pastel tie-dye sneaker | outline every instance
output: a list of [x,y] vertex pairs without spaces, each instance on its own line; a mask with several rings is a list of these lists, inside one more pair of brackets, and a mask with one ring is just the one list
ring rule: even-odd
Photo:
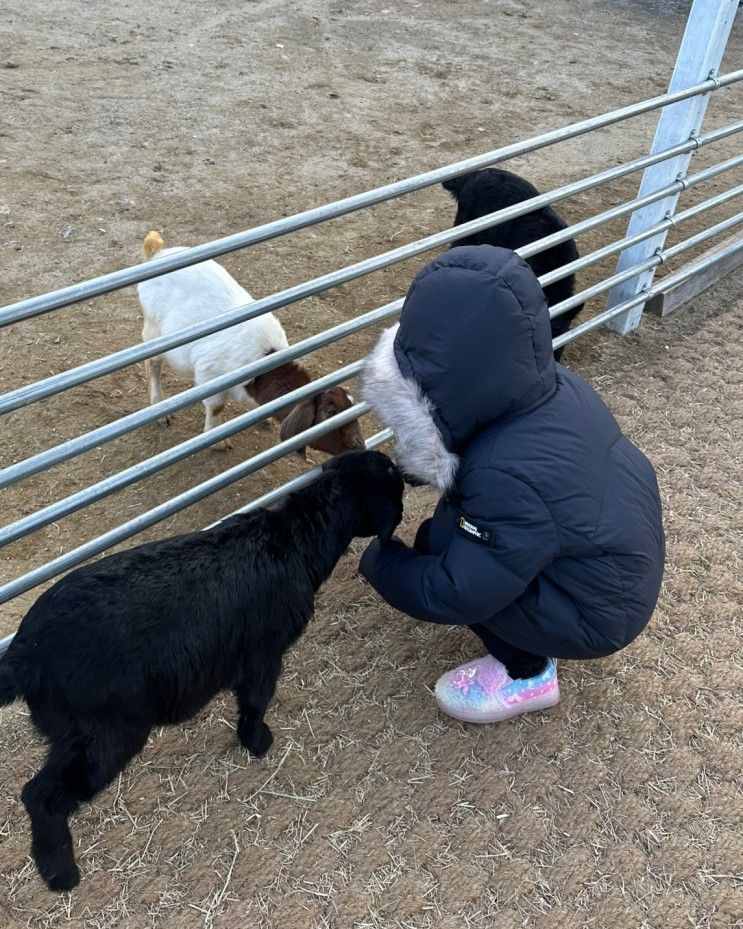
[[440,709],[456,719],[474,723],[493,723],[527,712],[551,707],[558,703],[560,694],[555,661],[548,658],[548,667],[540,674],[531,678],[513,680],[502,663],[492,656],[488,655],[463,665],[441,676],[435,686],[435,696]]

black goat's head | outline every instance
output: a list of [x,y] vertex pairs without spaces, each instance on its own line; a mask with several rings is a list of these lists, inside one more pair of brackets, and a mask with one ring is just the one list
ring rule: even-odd
[[360,519],[357,535],[367,537],[377,535],[383,544],[388,543],[402,518],[404,482],[400,471],[386,455],[373,451],[353,451],[333,458],[323,466],[325,471],[336,474],[344,484],[344,491],[351,498],[359,513]]

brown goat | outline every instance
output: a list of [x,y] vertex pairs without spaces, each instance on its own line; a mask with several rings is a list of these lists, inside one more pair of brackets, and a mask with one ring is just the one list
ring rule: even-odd
[[[280,441],[287,440],[353,406],[353,399],[344,388],[337,386],[328,389],[291,407],[279,411],[272,416],[280,425]],[[257,377],[251,382],[245,384],[245,389],[257,404],[264,404],[310,383],[312,379],[306,369],[295,362],[289,362]],[[354,421],[310,442],[310,447],[332,456],[345,452],[365,449],[364,437],[358,422]],[[306,457],[306,448],[296,450],[301,457]]]

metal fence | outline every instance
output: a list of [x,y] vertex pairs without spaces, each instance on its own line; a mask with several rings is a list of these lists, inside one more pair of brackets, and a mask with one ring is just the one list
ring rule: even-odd
[[[620,255],[618,271],[550,309],[553,317],[609,291],[608,306],[553,341],[557,348],[608,322],[627,319],[650,298],[701,274],[721,255],[700,258],[652,283],[654,269],[743,224],[743,212],[737,212],[666,248],[664,234],[726,204],[743,194],[743,184],[734,185],[679,212],[674,210],[678,195],[743,166],[742,153],[690,174],[687,170],[664,179],[653,170],[687,163],[693,153],[742,132],[743,120],[702,133],[701,125],[708,96],[743,81],[743,69],[720,76],[716,75],[664,94],[452,164],[242,232],[8,306],[0,310],[0,327],[12,325],[192,264],[288,234],[417,191],[469,171],[493,165],[588,134],[652,111],[668,112],[674,107],[703,103],[694,126],[683,139],[626,162],[556,188],[511,207],[358,262],[255,301],[208,322],[113,353],[36,382],[13,389],[0,396],[0,415],[9,413],[230,326],[289,305],[527,213],[644,170],[639,195],[517,250],[525,258],[596,229],[622,217],[631,217],[627,234],[540,278],[543,286],[616,255]],[[395,319],[403,304],[401,298],[304,339],[283,350],[0,469],[0,491],[228,388],[384,321]],[[266,419],[279,410],[359,375],[361,358],[279,398],[176,445],[28,515],[18,517],[0,529],[0,548],[16,541]],[[232,467],[0,586],[0,605],[297,450],[313,439],[370,412],[362,401],[337,416]],[[240,513],[271,504],[316,478],[316,468],[251,501]],[[366,444],[373,449],[392,437],[387,429],[371,437]],[[743,236],[726,242],[725,255],[743,250]],[[618,288],[630,286],[629,295],[616,300]],[[12,636],[0,640],[0,654],[6,649]],[[644,243],[653,245],[644,254],[636,249]],[[651,211],[659,204],[665,208],[659,216]],[[635,256],[628,267],[623,261],[629,253]]]

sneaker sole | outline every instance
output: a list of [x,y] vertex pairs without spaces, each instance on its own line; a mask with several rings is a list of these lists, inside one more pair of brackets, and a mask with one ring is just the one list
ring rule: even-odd
[[451,717],[464,722],[479,724],[485,724],[503,721],[528,712],[537,711],[552,708],[561,700],[559,691],[555,694],[546,695],[511,707],[500,708],[496,713],[485,714],[463,711],[454,711],[444,706],[440,700],[436,698],[437,705],[442,712]]

